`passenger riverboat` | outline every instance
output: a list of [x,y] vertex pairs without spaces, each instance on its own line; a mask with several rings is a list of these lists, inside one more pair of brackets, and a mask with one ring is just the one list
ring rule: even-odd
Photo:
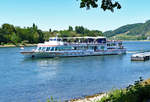
[[126,52],[126,50],[122,44],[122,41],[109,41],[104,37],[66,37],[62,38],[56,37],[51,37],[48,42],[40,43],[38,44],[36,49],[34,49],[31,51],[23,51],[20,53],[27,57],[51,57],[49,58],[58,57],[69,57],[86,56],[93,56],[110,55],[114,55],[125,54]]

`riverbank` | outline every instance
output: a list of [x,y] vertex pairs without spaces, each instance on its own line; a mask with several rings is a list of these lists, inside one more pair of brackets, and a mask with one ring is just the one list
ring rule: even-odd
[[37,44],[30,44],[20,45],[22,44],[18,45],[8,44],[9,45],[5,44],[7,45],[0,45],[0,48],[7,47],[26,47],[27,46],[32,47],[33,46],[37,46]]
[[113,90],[107,93],[103,93],[97,94],[90,96],[86,96],[85,98],[77,99],[70,100],[69,102],[111,102],[109,101],[114,102],[136,102],[140,100],[140,102],[149,102],[150,100],[150,79],[144,80],[144,82],[142,78],[138,79],[140,80],[135,81],[134,85],[129,85],[127,88],[123,89],[119,89]]
[[103,98],[103,97],[107,95],[106,93],[97,93],[99,94],[95,94],[90,96],[85,96],[84,98],[74,99],[73,99],[67,102],[94,102],[98,101]]

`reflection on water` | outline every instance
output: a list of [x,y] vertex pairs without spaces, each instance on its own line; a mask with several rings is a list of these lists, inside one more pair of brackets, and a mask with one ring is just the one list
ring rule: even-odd
[[36,63],[37,67],[36,71],[38,74],[37,73],[37,78],[39,78],[39,80],[43,81],[53,79],[57,73],[59,66],[58,67],[59,63],[59,59],[53,58],[54,59],[48,58],[26,58],[21,62],[24,63],[30,63],[28,62]]
[[58,70],[56,70],[60,67],[58,67],[59,61],[58,60],[48,59],[41,59],[40,61],[40,58],[37,62],[37,66],[39,67],[38,71],[39,73],[38,77],[43,79],[44,80],[49,80],[53,78],[54,78],[57,73]]
[[[133,53],[128,53],[124,55],[102,56],[77,57],[59,58],[41,58],[35,59],[29,58],[25,58],[19,53],[21,48],[0,48],[0,83],[1,81],[0,90],[0,102],[45,102],[48,97],[52,96],[57,99],[65,100],[77,97],[94,94],[94,93],[103,92],[110,90],[115,87],[116,88],[123,88],[132,83],[136,80],[141,76],[144,78],[150,78],[150,61],[142,62],[131,62],[130,57]],[[150,50],[150,42],[124,42],[125,46],[129,52],[133,52],[140,51],[141,48],[146,50]],[[27,48],[28,50],[32,49],[32,47]]]

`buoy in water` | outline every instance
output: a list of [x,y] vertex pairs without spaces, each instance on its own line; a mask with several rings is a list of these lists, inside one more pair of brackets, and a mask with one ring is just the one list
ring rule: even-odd
[[24,48],[25,47],[21,47],[19,48],[23,50]]

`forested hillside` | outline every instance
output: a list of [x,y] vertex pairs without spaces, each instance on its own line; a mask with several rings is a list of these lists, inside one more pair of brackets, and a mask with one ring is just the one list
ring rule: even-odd
[[13,44],[17,45],[22,44],[30,44],[44,42],[44,41],[49,39],[49,37],[56,36],[56,34],[60,34],[57,36],[64,37],[68,37],[85,36],[103,36],[102,32],[98,30],[90,30],[86,28],[85,28],[82,26],[76,26],[73,30],[73,27],[69,26],[70,27],[66,30],[60,30],[62,31],[53,30],[53,32],[50,28],[49,31],[43,31],[39,29],[38,29],[37,25],[33,24],[33,26],[31,27],[25,27],[23,28],[19,27],[9,24],[3,24],[0,28],[0,45],[9,44]]
[[141,23],[126,25],[119,28],[113,31],[108,31],[104,32],[104,35],[108,37],[112,37],[117,39],[126,40],[146,40],[150,35],[150,20],[148,21],[144,22],[146,23]]

